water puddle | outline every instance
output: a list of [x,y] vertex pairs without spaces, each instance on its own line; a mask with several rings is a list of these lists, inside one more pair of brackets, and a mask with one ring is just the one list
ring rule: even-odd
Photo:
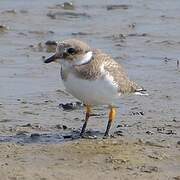
[[[56,144],[63,143],[69,141],[78,140],[76,139],[81,139],[79,131],[71,131],[73,132],[59,133],[33,133],[29,134],[25,133],[15,134],[17,135],[12,135],[0,136],[0,143],[9,143],[26,144],[35,144],[33,143],[42,144]],[[103,133],[99,131],[87,131],[83,139],[99,139],[103,137],[104,133]]]

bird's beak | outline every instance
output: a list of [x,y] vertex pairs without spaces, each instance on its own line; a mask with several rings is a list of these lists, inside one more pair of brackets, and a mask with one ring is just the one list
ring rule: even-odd
[[44,63],[49,63],[57,60],[55,59],[58,59],[58,56],[55,54],[50,57],[46,59],[45,59]]

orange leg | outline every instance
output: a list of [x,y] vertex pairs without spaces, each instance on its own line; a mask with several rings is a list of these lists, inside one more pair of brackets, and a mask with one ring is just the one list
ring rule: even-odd
[[109,115],[109,120],[107,126],[106,131],[104,135],[104,137],[108,137],[109,135],[109,131],[112,123],[115,119],[116,115],[116,108],[115,107],[111,107]]
[[90,116],[91,110],[91,106],[90,105],[86,105],[86,112],[85,121],[82,128],[80,135],[82,137],[84,135],[87,124],[88,120]]

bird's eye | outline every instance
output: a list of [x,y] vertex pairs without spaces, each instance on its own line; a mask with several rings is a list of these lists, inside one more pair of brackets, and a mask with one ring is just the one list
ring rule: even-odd
[[70,54],[74,54],[75,53],[75,49],[74,48],[70,48],[66,51]]

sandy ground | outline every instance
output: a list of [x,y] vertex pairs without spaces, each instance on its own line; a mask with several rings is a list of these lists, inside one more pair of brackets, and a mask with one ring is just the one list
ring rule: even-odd
[[66,180],[75,179],[123,179],[121,180],[134,178],[139,179],[179,179],[178,172],[179,174],[179,163],[180,159],[179,154],[171,152],[170,147],[166,145],[154,144],[146,142],[133,142],[129,139],[128,141],[123,139],[109,140],[80,140],[72,143],[44,145],[31,145],[3,144],[0,145],[1,169],[0,168],[1,179],[33,179],[31,180],[60,179]]
[[[139,0],[129,1],[104,0],[100,1],[93,1],[73,0],[73,6],[63,6],[64,1],[54,0],[48,1],[40,0],[36,1],[12,0],[0,1],[0,123],[0,180],[22,180],[87,179],[137,179],[180,180],[180,83],[180,68],[178,64],[180,44],[180,0],[158,2],[154,0],[148,1]],[[67,94],[59,76],[60,67],[56,64],[45,65],[42,60],[53,53],[53,47],[45,46],[46,41],[61,40],[74,37],[85,41],[94,47],[99,48],[108,53],[124,66],[131,78],[148,90],[149,97],[128,96],[122,97],[118,103],[118,112],[117,119],[111,130],[113,137],[104,141],[102,138],[108,120],[108,111],[106,107],[94,107],[95,116],[91,117],[87,129],[87,135],[98,139],[81,139],[77,137],[85,116],[83,107],[67,111],[59,107],[60,103],[77,102],[71,95]]]

